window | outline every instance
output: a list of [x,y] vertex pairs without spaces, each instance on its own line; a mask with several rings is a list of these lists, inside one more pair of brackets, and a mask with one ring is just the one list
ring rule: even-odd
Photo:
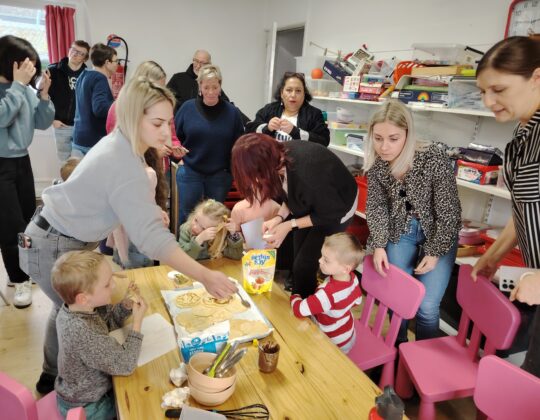
[[39,54],[42,64],[42,68],[46,68],[49,63],[45,25],[45,9],[33,9],[0,5],[0,36],[11,35],[26,39],[32,44]]

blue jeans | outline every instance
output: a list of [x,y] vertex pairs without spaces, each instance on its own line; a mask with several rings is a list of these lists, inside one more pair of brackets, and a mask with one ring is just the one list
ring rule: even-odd
[[[397,243],[388,242],[386,249],[388,261],[416,278],[424,284],[426,291],[425,296],[416,314],[416,339],[418,340],[436,337],[438,333],[440,310],[440,303],[446,290],[455,262],[458,244],[456,238],[455,243],[448,253],[440,257],[434,269],[422,275],[414,275],[413,271],[424,256],[423,245],[426,239],[419,221],[414,217],[410,222],[408,233],[401,235]],[[403,321],[398,336],[398,342],[407,342],[407,321]]]
[[78,145],[74,143],[72,143],[72,151],[71,156],[77,158],[81,159],[90,151],[91,147],[87,147]]
[[108,420],[116,418],[116,407],[112,391],[110,391],[98,400],[99,401],[88,403],[72,403],[64,400],[59,396],[56,397],[59,411],[64,418],[67,416],[67,412],[72,408],[83,406],[84,408],[87,419],[96,420]]
[[232,184],[232,174],[227,170],[223,170],[211,175],[205,175],[197,172],[185,165],[183,165],[178,168],[176,179],[178,189],[179,205],[179,225],[183,224],[187,219],[189,215],[196,205],[204,198],[211,198],[223,203]]
[[55,128],[54,129],[55,140],[58,159],[63,163],[71,157],[72,147],[73,126],[65,126],[65,127]]
[[141,253],[133,243],[129,240],[128,253],[128,260],[126,263],[122,263],[122,262],[117,249],[115,248],[113,252],[113,261],[124,269],[131,269],[154,266],[154,261],[145,255]]

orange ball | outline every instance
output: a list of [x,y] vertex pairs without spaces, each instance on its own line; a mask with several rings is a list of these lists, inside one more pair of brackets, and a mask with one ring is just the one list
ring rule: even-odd
[[323,71],[319,68],[315,68],[311,71],[311,75],[312,79],[322,79],[323,77]]

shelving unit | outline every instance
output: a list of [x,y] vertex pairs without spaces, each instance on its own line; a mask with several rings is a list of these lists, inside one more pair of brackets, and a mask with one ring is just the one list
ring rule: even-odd
[[[511,199],[510,193],[508,190],[491,185],[481,185],[459,179],[456,179],[457,185],[466,188],[490,195],[503,198],[509,200]],[[364,152],[347,148],[346,146],[342,146],[333,144],[329,144],[328,148],[336,151],[348,154],[354,156],[363,158],[366,154]]]
[[[432,106],[427,104],[423,105],[407,105],[408,108],[415,111],[423,111],[430,112],[449,113],[453,114],[495,118],[494,117],[494,113],[487,111],[455,108],[449,108],[437,106]],[[365,105],[378,106],[382,105],[385,102],[378,102],[361,100],[349,99],[315,96],[313,100],[323,101],[345,103]]]

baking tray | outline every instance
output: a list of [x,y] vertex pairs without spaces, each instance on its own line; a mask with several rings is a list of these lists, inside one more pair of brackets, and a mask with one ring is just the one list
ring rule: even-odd
[[[200,335],[211,333],[209,330],[217,326],[226,326],[229,330],[229,321],[225,321],[215,324],[207,329],[197,332],[190,333],[184,329],[181,325],[176,322],[176,317],[179,313],[190,311],[192,308],[179,308],[175,303],[177,296],[181,295],[196,289],[204,289],[203,285],[198,282],[194,282],[193,286],[174,290],[160,290],[176,331],[179,338],[194,338]],[[241,313],[234,314],[233,319],[242,319],[260,321],[264,322],[268,327],[268,331],[263,333],[246,335],[235,338],[232,340],[242,343],[251,341],[255,339],[261,339],[271,334],[274,329],[271,323],[259,309],[253,301],[250,296],[242,287],[236,279],[229,277],[230,280],[235,282],[242,297],[251,304],[251,308]]]

